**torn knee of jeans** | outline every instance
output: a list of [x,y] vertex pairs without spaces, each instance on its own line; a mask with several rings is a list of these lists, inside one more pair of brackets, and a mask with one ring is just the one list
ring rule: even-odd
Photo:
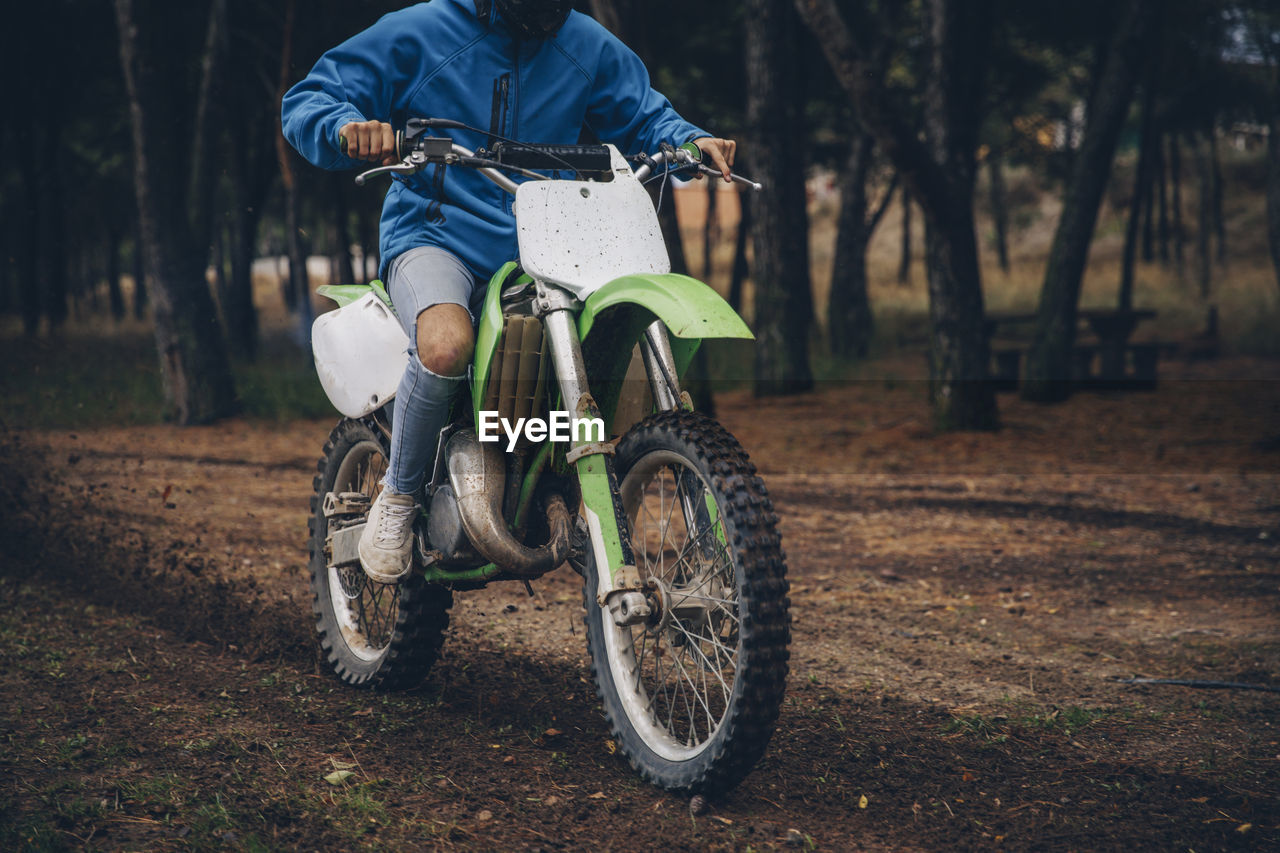
[[415,349],[411,348],[407,351],[410,356],[410,364],[411,368],[422,374],[441,380],[459,381],[467,378],[468,372],[465,363],[456,375],[448,375],[449,371],[447,366],[441,373],[426,364]]
[[447,377],[465,372],[466,367],[471,357],[471,348],[460,346],[453,347],[442,346],[432,348],[431,352],[423,353],[420,349],[417,354],[417,360],[428,371],[437,376]]

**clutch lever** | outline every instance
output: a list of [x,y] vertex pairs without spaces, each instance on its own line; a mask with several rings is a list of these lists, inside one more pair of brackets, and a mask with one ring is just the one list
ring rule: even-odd
[[398,164],[379,167],[366,171],[356,176],[354,181],[357,186],[363,186],[368,179],[385,174],[412,174],[420,170],[421,164],[406,160]]

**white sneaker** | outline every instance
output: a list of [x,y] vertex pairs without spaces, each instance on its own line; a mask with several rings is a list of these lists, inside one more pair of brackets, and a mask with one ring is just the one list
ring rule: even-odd
[[384,487],[371,506],[366,524],[358,544],[358,552],[364,571],[369,578],[379,583],[390,584],[399,582],[410,570],[413,542],[413,521],[416,514],[416,505],[413,496],[397,494]]

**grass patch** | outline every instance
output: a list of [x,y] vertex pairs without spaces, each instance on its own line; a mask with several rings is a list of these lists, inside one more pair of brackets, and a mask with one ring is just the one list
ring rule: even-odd
[[944,734],[959,734],[976,738],[995,744],[1007,742],[1011,736],[1031,732],[1060,733],[1069,738],[1090,727],[1100,720],[1116,714],[1115,710],[1072,706],[1064,709],[1053,709],[1047,712],[989,716],[974,714],[957,716],[944,725],[942,730]]
[[[34,429],[69,429],[111,425],[132,426],[163,423],[167,416],[154,340],[146,329],[117,331],[84,331],[56,336],[31,338],[0,336],[0,357],[9,367],[0,378],[0,391],[6,404],[0,416],[0,426]],[[317,379],[311,357],[282,333],[265,338],[256,362],[233,358],[233,373],[243,414],[250,419],[278,421],[335,414]]]

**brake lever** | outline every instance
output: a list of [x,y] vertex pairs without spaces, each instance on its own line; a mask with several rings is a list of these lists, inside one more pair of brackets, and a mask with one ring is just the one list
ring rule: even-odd
[[368,179],[385,174],[413,174],[419,170],[420,164],[413,163],[409,159],[400,163],[371,169],[356,176],[354,181],[357,186],[363,186]]
[[[741,184],[756,192],[763,191],[763,185],[740,175],[730,172],[730,181]],[[714,176],[718,178],[723,178],[723,173],[719,170],[701,163],[697,166],[703,174]]]

